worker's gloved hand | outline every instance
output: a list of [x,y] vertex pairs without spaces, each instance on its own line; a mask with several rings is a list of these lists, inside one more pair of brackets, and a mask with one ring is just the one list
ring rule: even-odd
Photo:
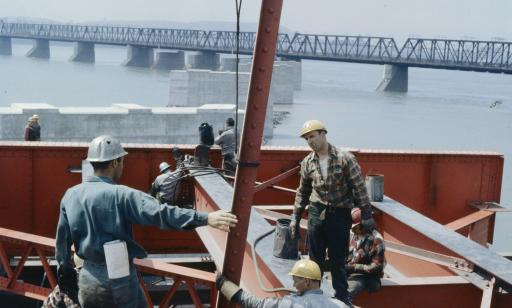
[[229,228],[236,227],[236,224],[238,221],[236,216],[226,211],[220,210],[218,211],[212,212],[208,214],[208,225],[214,228],[229,232]]
[[64,264],[58,267],[57,273],[58,285],[61,292],[66,294],[73,302],[78,303],[78,282],[77,273],[71,265]]
[[292,213],[291,220],[289,227],[290,235],[291,239],[298,239],[300,238],[300,234],[299,230],[300,226],[300,222],[301,216],[297,214],[293,214]]
[[219,272],[216,277],[216,286],[219,291],[229,300],[232,302],[236,303],[240,303],[241,297],[240,295],[242,290],[240,287],[229,280],[225,277]]
[[364,219],[361,220],[361,225],[365,231],[371,231],[375,228],[376,224],[373,218],[371,217]]

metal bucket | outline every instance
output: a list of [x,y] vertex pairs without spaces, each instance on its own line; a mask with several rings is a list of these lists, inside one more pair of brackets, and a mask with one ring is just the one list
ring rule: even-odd
[[384,175],[378,174],[371,174],[366,176],[365,182],[368,193],[368,194],[370,201],[375,202],[381,202],[383,201],[384,191]]
[[291,221],[290,219],[278,219],[276,224],[273,254],[276,257],[286,259],[298,259],[298,238],[292,239],[290,235],[290,230],[289,228]]

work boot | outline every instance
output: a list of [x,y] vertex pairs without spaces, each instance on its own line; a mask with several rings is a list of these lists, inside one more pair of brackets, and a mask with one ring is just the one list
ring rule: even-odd
[[343,298],[335,297],[335,298],[341,301],[346,305],[351,308],[352,308],[356,307],[352,304],[350,296],[345,297],[347,298]]

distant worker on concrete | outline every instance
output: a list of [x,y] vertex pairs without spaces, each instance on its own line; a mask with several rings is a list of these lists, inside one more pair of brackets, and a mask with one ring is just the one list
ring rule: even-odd
[[24,132],[24,140],[27,141],[40,141],[41,128],[38,121],[40,117],[36,114],[35,114],[30,117],[29,118],[26,126]]
[[233,118],[228,118],[226,121],[226,125],[224,130],[219,130],[219,136],[215,140],[215,144],[221,146],[221,153],[223,157],[223,164],[222,168],[230,172],[235,173],[237,164],[237,161],[235,153],[236,149],[235,138],[235,133],[234,128],[235,122]]
[[316,262],[323,271],[325,267],[327,249],[329,253],[329,260],[335,297],[351,306],[347,290],[348,286],[344,266],[348,250],[351,222],[351,209],[355,206],[362,209],[363,226],[367,224],[372,220],[370,203],[360,167],[353,154],[338,149],[329,143],[326,138],[327,130],[324,124],[317,120],[310,120],[305,122],[300,132],[300,136],[304,138],[313,152],[306,156],[301,163],[300,176],[300,183],[296,194],[290,230],[292,238],[298,236],[301,216],[308,204],[308,242],[310,259]]
[[366,289],[369,292],[374,292],[381,288],[381,280],[383,276],[386,263],[385,256],[385,247],[382,235],[378,232],[373,223],[363,226],[361,223],[361,212],[359,208],[352,209],[352,220],[353,222],[348,255],[347,262],[345,266],[347,275],[349,297],[350,296],[352,300],[357,294]]
[[[227,212],[219,211],[209,213],[163,205],[149,195],[126,186],[117,184],[123,172],[125,151],[118,140],[112,136],[104,135],[96,138],[90,143],[87,158],[94,170],[94,175],[87,178],[83,182],[67,190],[61,201],[59,218],[56,235],[56,259],[58,263],[58,283],[60,290],[75,300],[77,297],[82,307],[148,307],[140,286],[133,258],[146,258],[147,252],[133,240],[132,225],[139,224],[174,230],[189,230],[206,225],[226,231],[237,224],[236,216]],[[77,276],[71,262],[71,245],[74,245],[77,255],[85,260],[79,275],[77,290]]]
[[245,291],[222,275],[218,274],[216,282],[217,287],[224,296],[232,302],[238,304],[243,308],[321,308],[347,307],[343,302],[325,295],[320,288],[322,275],[319,266],[314,262],[310,260],[298,260],[295,264],[289,274],[293,280],[293,285],[297,290],[297,294],[285,296],[280,298],[276,297],[262,298],[257,297]]
[[151,186],[150,195],[154,197],[161,203],[166,203],[171,205],[175,203],[179,189],[180,178],[181,178],[183,171],[177,168],[173,173],[170,165],[166,162],[161,162],[159,168],[161,174],[157,176]]

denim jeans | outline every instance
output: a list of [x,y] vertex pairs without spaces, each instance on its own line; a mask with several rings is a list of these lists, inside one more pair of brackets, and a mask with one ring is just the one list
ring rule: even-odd
[[[347,288],[348,288],[345,269],[345,261],[348,251],[349,240],[351,224],[351,209],[343,208],[326,207],[320,204],[311,204],[308,211],[308,237],[309,253],[310,259],[316,262],[320,267],[323,273],[325,268],[326,258],[326,250],[328,250],[329,262],[332,278],[332,285],[335,292],[335,297],[343,301],[348,298]],[[325,216],[322,221],[321,213],[325,210]]]
[[84,265],[80,272],[78,285],[79,287],[79,302],[83,308],[121,307],[126,308],[130,307],[143,308],[147,307],[147,303],[140,286],[136,270],[133,263],[130,264],[130,275],[119,279],[109,279],[105,263],[96,263],[85,260]]
[[355,273],[348,276],[348,289],[349,295],[352,300],[357,294],[366,289],[369,293],[376,292],[381,287],[381,283],[380,278],[372,275],[367,275]]

